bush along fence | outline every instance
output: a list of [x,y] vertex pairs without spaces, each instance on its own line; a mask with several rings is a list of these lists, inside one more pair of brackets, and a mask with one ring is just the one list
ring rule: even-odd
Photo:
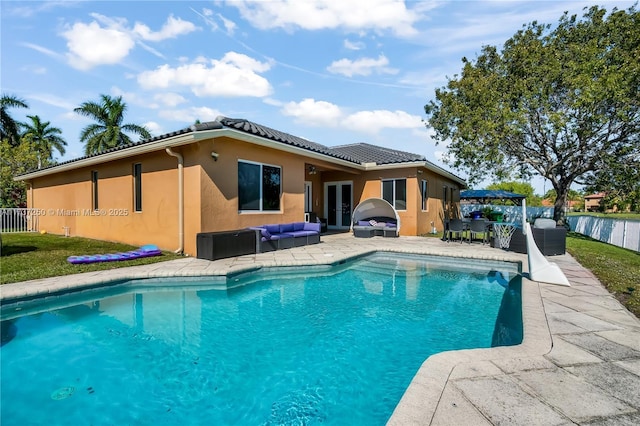
[[597,240],[621,247],[638,252],[640,252],[640,221],[625,219],[617,219],[588,216],[568,216],[567,219],[571,230],[590,237]]

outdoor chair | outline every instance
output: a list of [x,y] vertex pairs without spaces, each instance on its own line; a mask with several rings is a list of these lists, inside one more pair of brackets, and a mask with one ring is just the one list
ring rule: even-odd
[[448,224],[447,235],[447,240],[448,242],[452,240],[452,236],[456,234],[456,238],[459,238],[461,243],[463,239],[463,233],[465,229],[464,222],[460,219],[451,219]]
[[478,235],[482,234],[482,241],[483,245],[489,241],[489,233],[488,224],[485,220],[480,219],[476,220],[471,220],[468,236],[469,245]]

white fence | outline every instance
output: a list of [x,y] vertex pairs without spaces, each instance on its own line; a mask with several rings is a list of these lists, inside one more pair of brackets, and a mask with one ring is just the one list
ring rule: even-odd
[[4,233],[37,232],[39,229],[39,213],[41,213],[41,209],[17,208],[0,208],[0,231]]
[[568,216],[567,219],[571,230],[590,237],[597,240],[638,252],[640,252],[640,221],[606,218],[590,216]]

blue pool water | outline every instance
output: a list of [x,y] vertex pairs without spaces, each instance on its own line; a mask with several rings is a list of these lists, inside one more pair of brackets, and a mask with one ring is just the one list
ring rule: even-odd
[[[429,355],[448,350],[519,344],[522,338],[520,278],[513,264],[417,256],[377,254],[328,269],[289,268],[239,276],[230,281],[237,286],[226,291],[164,283],[120,286],[57,310],[30,309],[30,314],[2,321],[0,418],[2,426],[36,424],[86,425],[201,424],[231,425],[334,424],[367,425],[384,424],[420,366]],[[14,315],[9,308],[3,308],[3,318]]]

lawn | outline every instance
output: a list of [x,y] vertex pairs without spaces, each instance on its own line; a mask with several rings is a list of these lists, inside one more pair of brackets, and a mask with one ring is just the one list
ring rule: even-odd
[[161,256],[122,261],[75,265],[67,262],[67,257],[74,255],[110,253],[131,251],[139,247],[76,237],[65,237],[54,235],[34,233],[21,233],[17,234],[2,234],[2,249],[0,259],[0,284],[86,272],[105,270],[131,266],[147,264],[176,259],[181,257],[171,252],[163,252]]
[[609,291],[613,295],[637,317],[640,318],[640,253],[601,242],[571,231],[567,238],[567,250],[578,262],[591,271]]

